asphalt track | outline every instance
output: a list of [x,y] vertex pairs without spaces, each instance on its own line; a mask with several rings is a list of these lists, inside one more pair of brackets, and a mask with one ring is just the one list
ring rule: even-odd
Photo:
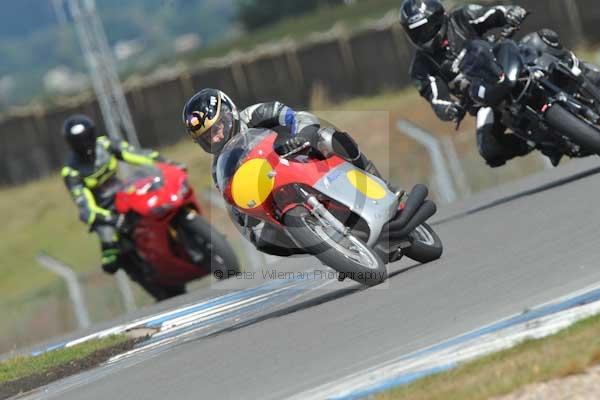
[[[30,398],[91,399],[281,399],[296,395],[353,373],[461,334],[596,283],[600,281],[599,212],[597,204],[600,197],[600,175],[584,172],[598,167],[597,158],[569,163],[564,167],[483,193],[468,200],[442,209],[436,218],[436,229],[444,241],[446,252],[440,261],[414,268],[407,260],[391,266],[392,277],[383,288],[363,290],[350,283],[334,283],[296,298],[271,312],[260,314],[219,334],[187,338],[151,355],[142,355],[119,367],[107,368],[62,382],[34,394]],[[159,307],[171,307],[195,298],[207,298],[216,294],[209,290],[195,293]]]

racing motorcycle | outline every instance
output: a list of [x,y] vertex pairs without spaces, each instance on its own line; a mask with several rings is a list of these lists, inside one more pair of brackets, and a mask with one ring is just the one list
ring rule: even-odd
[[283,156],[278,155],[273,148],[277,133],[267,129],[251,129],[242,135],[238,135],[227,143],[216,162],[216,182],[226,201],[242,214],[271,225],[304,252],[313,255],[326,265],[339,272],[339,281],[348,278],[368,286],[380,284],[387,279],[386,263],[397,261],[405,255],[421,263],[429,262],[441,258],[443,247],[440,238],[426,222],[436,211],[435,203],[427,199],[428,191],[424,185],[417,185],[408,196],[402,191],[392,192],[384,181],[354,166],[351,161],[357,148],[356,144],[349,135],[332,129],[317,152],[313,151],[309,143]]
[[[491,107],[501,114],[501,122],[523,140],[528,142],[547,155],[556,167],[562,156],[583,157],[600,153],[600,91],[582,73],[579,61],[575,55],[565,50],[566,56],[560,56],[531,45],[525,41],[518,43],[511,39],[516,29],[510,28],[490,40],[473,40],[468,42],[453,66],[470,84],[463,99],[464,108],[474,114],[479,107]],[[459,119],[458,128],[465,114]]]
[[129,276],[141,286],[158,301],[185,293],[185,286],[188,282],[212,274],[218,277],[230,277],[239,271],[239,265],[233,251],[224,236],[211,227],[201,215],[201,210],[192,188],[189,184],[186,171],[167,163],[157,163],[156,167],[139,169],[134,172],[131,178],[118,187],[115,197],[115,208],[119,215],[118,224],[123,267]]

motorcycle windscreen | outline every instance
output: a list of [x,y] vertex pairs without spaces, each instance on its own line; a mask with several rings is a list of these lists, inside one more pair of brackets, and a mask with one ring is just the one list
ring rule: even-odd
[[237,135],[228,142],[218,156],[213,168],[217,186],[222,193],[235,174],[241,164],[247,157],[251,150],[260,142],[269,136],[273,135],[273,131],[266,129],[248,129],[245,133]]
[[144,166],[135,168],[130,173],[127,179],[124,181],[123,186],[127,192],[135,192],[139,195],[141,195],[161,189],[164,185],[164,177],[162,171],[154,167]]
[[524,64],[519,47],[514,42],[506,41],[496,46],[495,51],[497,61],[506,77],[506,80],[512,84],[516,83],[521,74]]
[[466,53],[459,66],[461,72],[470,80],[482,80],[486,83],[490,84],[499,83],[503,78],[504,72],[498,63],[494,54],[493,46],[488,42],[481,40],[475,40],[468,43],[466,47]]

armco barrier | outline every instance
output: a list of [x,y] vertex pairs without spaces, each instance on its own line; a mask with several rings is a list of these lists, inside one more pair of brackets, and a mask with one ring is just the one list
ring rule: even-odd
[[349,96],[353,94],[356,89],[358,77],[355,72],[354,64],[345,38],[336,36],[328,40],[318,41],[310,44],[306,44],[297,49],[298,62],[302,71],[303,76],[306,87],[309,89],[314,85],[321,85],[332,100],[336,101]]
[[357,90],[362,95],[375,94],[384,90],[401,88],[407,85],[410,81],[408,73],[410,64],[410,57],[412,50],[402,31],[396,27],[391,28],[387,27],[381,28],[375,27],[356,34],[348,40],[357,76],[359,76]]
[[[371,95],[385,90],[402,88],[410,84],[408,76],[412,49],[393,17],[350,33],[336,29],[301,43],[284,42],[270,49],[235,55],[224,59],[207,61],[203,66],[181,76],[129,89],[126,95],[142,145],[152,147],[174,143],[185,135],[180,119],[183,102],[196,91],[206,87],[220,88],[231,95],[241,107],[257,102],[279,100],[297,108],[307,107],[316,84],[324,89],[330,99],[336,101],[356,95]],[[31,114],[0,118],[0,185],[18,184],[46,175],[60,167],[65,151],[60,131],[64,118],[75,112],[86,112],[97,120],[102,128],[100,113],[96,101],[87,100],[78,105],[64,106],[49,110],[35,110]],[[578,46],[585,39],[590,42],[600,42],[600,8],[595,0],[521,0],[515,1],[533,12],[520,34],[544,27],[550,27],[558,31],[568,46]]]
[[600,8],[597,0],[577,0],[575,2],[580,17],[583,30],[583,34],[585,39],[593,43],[600,42]]

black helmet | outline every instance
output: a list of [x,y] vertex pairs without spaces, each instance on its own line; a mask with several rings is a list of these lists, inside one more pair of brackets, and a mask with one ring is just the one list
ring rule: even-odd
[[400,22],[412,43],[420,49],[431,52],[441,47],[447,32],[447,19],[444,7],[438,0],[405,0],[401,6],[400,15]]
[[207,152],[213,154],[218,154],[229,140],[239,132],[239,117],[236,106],[226,94],[219,90],[213,89],[203,89],[192,97],[185,105],[183,111],[183,119],[189,134],[195,142],[201,146]]
[[73,115],[66,119],[63,125],[63,134],[67,142],[71,148],[76,154],[84,159],[93,159],[95,155],[95,148],[97,136],[95,125],[91,119],[84,115]]

